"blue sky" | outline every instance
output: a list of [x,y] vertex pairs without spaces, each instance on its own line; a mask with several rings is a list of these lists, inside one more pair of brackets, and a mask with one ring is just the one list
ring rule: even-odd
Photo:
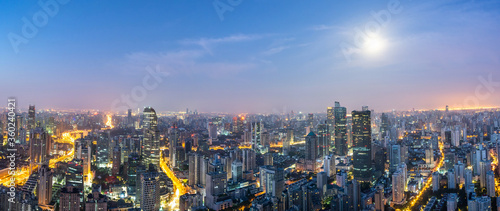
[[[70,1],[64,4],[57,3],[58,10],[52,16],[47,15],[47,23],[41,26],[33,37],[27,39],[23,34],[23,17],[30,21],[44,9],[34,1],[0,1],[0,67],[3,81],[0,85],[0,99],[15,96],[23,109],[29,104],[36,104],[38,108],[117,109],[112,103],[124,95],[130,95],[148,74],[146,67],[158,67],[165,75],[155,88],[147,90],[145,97],[135,101],[137,107],[149,105],[160,111],[178,111],[188,108],[206,112],[279,112],[292,110],[307,112],[321,112],[338,100],[350,110],[360,109],[362,105],[368,105],[376,110],[441,108],[448,104],[453,107],[476,106],[500,106],[500,85],[486,88],[479,77],[500,82],[500,3],[496,1],[408,1],[265,1],[261,0],[217,1],[233,11],[224,12],[222,21],[212,1]],[[379,45],[374,53],[364,45],[356,47],[355,40],[360,34]],[[383,26],[369,28],[377,19],[371,14],[386,11],[392,16]],[[24,37],[28,42],[18,44],[16,53],[10,39],[13,34]],[[346,59],[344,46],[357,50]],[[389,8],[396,8],[397,12],[391,13]]]

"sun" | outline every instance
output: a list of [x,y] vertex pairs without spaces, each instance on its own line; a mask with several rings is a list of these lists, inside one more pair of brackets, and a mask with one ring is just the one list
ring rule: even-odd
[[386,41],[378,36],[371,36],[367,38],[365,43],[364,46],[364,51],[369,54],[377,54],[381,52],[385,49],[387,44]]

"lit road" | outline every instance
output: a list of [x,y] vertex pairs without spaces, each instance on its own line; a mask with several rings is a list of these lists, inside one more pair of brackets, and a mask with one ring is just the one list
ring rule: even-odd
[[[29,177],[30,176],[28,167],[23,167],[20,171],[16,172],[16,184],[18,185],[22,185],[26,182]],[[55,159],[51,159],[49,163],[49,168],[54,168],[57,162],[68,161],[72,159],[74,154],[74,150],[71,150],[66,154]],[[8,169],[6,168],[7,169],[0,170],[0,184],[2,184],[5,186],[9,186],[10,181],[11,177],[8,173]],[[65,143],[74,144],[74,138],[69,134],[71,133],[64,133],[62,139],[56,141],[54,142],[61,143]],[[32,165],[32,171],[36,171],[38,169],[38,165],[34,165],[33,167]]]
[[179,209],[179,202],[180,196],[186,193],[187,189],[186,188],[176,176],[174,172],[168,167],[162,155],[161,150],[160,153],[160,166],[162,170],[172,181],[175,188],[175,195],[168,204],[170,208],[170,210],[174,210]]
[[[422,189],[416,197],[411,201],[409,205],[405,210],[412,210],[412,209],[416,202],[420,199],[422,195],[432,183],[432,174],[428,177],[427,181]],[[443,164],[444,160],[444,156],[443,149],[444,147],[442,142],[439,142],[439,148],[441,155],[441,156],[440,160],[438,164],[433,170],[433,172],[437,171]]]

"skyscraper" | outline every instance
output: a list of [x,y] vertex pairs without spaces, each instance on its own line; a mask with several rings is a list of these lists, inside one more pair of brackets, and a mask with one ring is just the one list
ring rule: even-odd
[[286,132],[286,136],[284,140],[283,141],[283,155],[288,155],[288,154],[290,151],[290,146],[294,141],[294,132],[293,128],[287,128]]
[[339,102],[335,102],[334,112],[335,126],[335,149],[336,155],[342,156],[346,156],[348,151],[347,136],[347,124],[346,109],[345,107],[341,107]]
[[496,196],[495,187],[495,176],[494,172],[490,170],[486,174],[486,183],[487,195],[491,197],[495,197]]
[[270,166],[262,166],[259,168],[260,172],[260,184],[262,188],[265,192],[267,196],[272,197],[276,197],[281,198],[282,194],[281,194],[284,189],[284,172],[283,168],[281,168]]
[[177,161],[177,148],[179,145],[179,131],[177,127],[177,123],[176,125],[175,122],[170,131],[169,138],[169,158],[171,167],[176,167],[178,162]]
[[154,172],[151,168],[148,172],[141,174],[141,195],[140,204],[141,210],[148,211],[155,211],[159,210],[160,206],[160,187],[159,174],[158,174],[155,169]]
[[352,122],[353,144],[353,174],[356,179],[360,181],[371,181],[372,177],[371,146],[371,112],[368,110],[361,111],[352,111]]
[[403,204],[405,200],[404,187],[404,177],[403,172],[402,172],[398,170],[392,175],[392,187],[393,199],[393,203],[398,204]]
[[121,163],[121,150],[120,146],[115,146],[113,150],[112,168],[112,175],[115,176],[119,174],[120,167]]
[[263,131],[263,123],[261,122],[253,122],[251,125],[251,134],[252,146],[255,151],[260,153],[263,154],[267,152],[262,144],[262,137],[261,135]]
[[28,121],[27,128],[29,133],[31,133],[31,130],[36,128],[36,118],[35,105],[29,105],[28,116]]
[[319,158],[323,158],[325,156],[330,154],[329,151],[330,145],[329,147],[330,139],[329,128],[328,124],[320,124],[317,126],[318,146],[318,154]]
[[305,141],[305,147],[306,149],[305,154],[305,158],[306,170],[309,171],[315,171],[316,167],[316,160],[318,157],[318,139],[316,135],[312,132],[311,132],[306,136]]
[[38,172],[39,176],[38,187],[37,186],[38,194],[37,192],[38,199],[38,203],[41,205],[47,205],[51,202],[52,196],[52,172],[48,165],[42,165],[39,170]]
[[145,166],[152,164],[158,169],[159,168],[160,152],[159,130],[157,128],[157,117],[156,113],[154,109],[150,107],[146,107],[143,111],[143,135],[144,133],[143,141],[143,145],[142,156],[144,160],[143,162]]
[[31,131],[30,136],[30,166],[41,164],[48,164],[49,162],[49,153],[51,141],[51,136],[42,128],[36,128]]
[[384,211],[385,204],[384,201],[385,198],[384,193],[384,189],[382,185],[378,185],[376,189],[375,198],[374,205],[375,203],[375,211]]
[[401,163],[401,149],[400,145],[395,144],[391,146],[389,153],[390,160],[389,161],[389,171],[391,174],[395,172]]

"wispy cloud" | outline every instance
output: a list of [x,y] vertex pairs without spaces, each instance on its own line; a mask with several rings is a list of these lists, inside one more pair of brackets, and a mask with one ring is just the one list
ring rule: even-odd
[[212,47],[215,45],[219,44],[228,43],[233,43],[250,41],[259,39],[265,36],[266,35],[252,35],[238,34],[220,38],[208,38],[190,39],[182,40],[180,43],[184,45],[197,45],[201,47],[210,54],[213,55]]

